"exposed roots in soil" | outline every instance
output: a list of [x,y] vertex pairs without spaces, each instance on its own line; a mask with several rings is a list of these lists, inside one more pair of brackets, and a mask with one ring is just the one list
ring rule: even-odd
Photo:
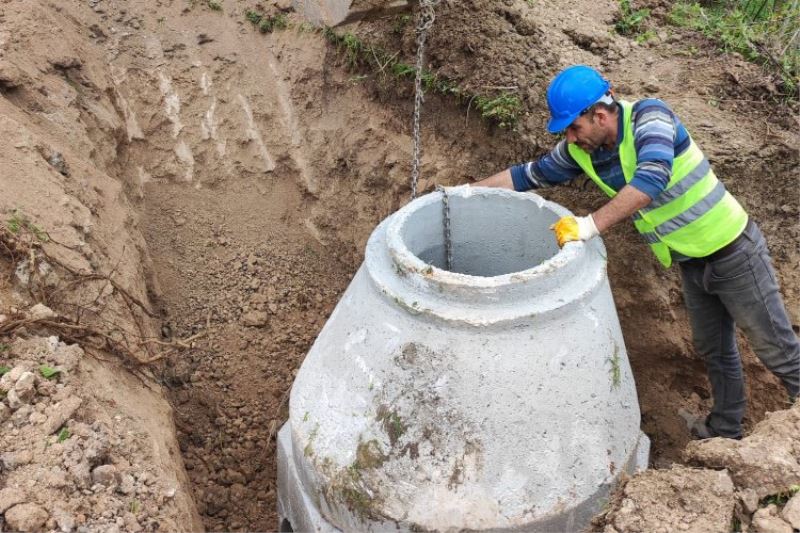
[[[193,348],[193,342],[203,336],[204,331],[182,339],[165,341],[147,333],[153,329],[146,321],[158,317],[149,307],[123,287],[111,275],[78,272],[46,252],[43,243],[59,244],[46,235],[24,224],[14,231],[0,226],[0,258],[9,261],[8,278],[13,277],[23,263],[28,274],[25,286],[32,301],[40,303],[54,312],[44,311],[40,314],[13,309],[4,310],[5,320],[0,323],[0,336],[9,336],[27,333],[54,333],[67,342],[80,344],[92,356],[103,359],[101,353],[110,353],[117,356],[135,372],[141,367],[172,356],[184,350]],[[90,302],[71,301],[74,295],[92,285],[97,292]],[[109,318],[113,309],[121,309],[125,314],[115,321]],[[53,266],[59,270],[59,276],[50,276]],[[137,330],[133,331],[120,324],[133,324]]]

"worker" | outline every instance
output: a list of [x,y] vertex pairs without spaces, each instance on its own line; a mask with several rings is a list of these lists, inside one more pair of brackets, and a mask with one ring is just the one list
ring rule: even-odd
[[735,334],[736,323],[745,332],[756,355],[781,381],[793,402],[800,390],[800,342],[793,331],[779,291],[766,243],[757,225],[713,173],[708,161],[674,112],[660,99],[645,99],[632,103],[615,99],[609,82],[593,68],[579,64],[562,70],[549,85],[546,98],[551,116],[547,128],[553,134],[564,132],[565,138],[548,154],[533,162],[517,165],[477,182],[475,186],[498,187],[522,191],[563,184],[585,173],[612,199],[587,217],[563,217],[552,226],[559,246],[572,241],[586,241],[602,233],[629,216],[661,264],[668,268],[674,261],[679,264],[695,349],[705,361],[713,395],[713,406],[709,415],[696,420],[689,429],[695,438],[725,437],[736,439],[742,438],[742,422],[746,404],[742,367]]

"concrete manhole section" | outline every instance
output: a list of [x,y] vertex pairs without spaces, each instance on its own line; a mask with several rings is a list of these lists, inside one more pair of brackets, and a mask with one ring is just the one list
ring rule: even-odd
[[621,473],[646,466],[650,442],[640,431],[636,391],[606,275],[605,250],[599,239],[558,248],[548,227],[568,211],[537,196],[486,189],[457,188],[450,191],[453,252],[453,271],[444,271],[441,196],[435,193],[415,200],[380,224],[369,240],[364,261],[306,358],[292,389],[289,420],[278,436],[279,513],[282,530],[516,530],[536,531],[581,529],[599,509]]

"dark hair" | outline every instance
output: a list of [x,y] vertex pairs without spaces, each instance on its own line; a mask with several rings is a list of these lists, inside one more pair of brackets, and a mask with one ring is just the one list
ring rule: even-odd
[[593,104],[582,113],[582,115],[589,114],[589,119],[593,121],[594,119],[595,112],[598,108],[603,109],[609,113],[616,114],[618,110],[618,105],[615,99],[612,103],[602,102],[597,102]]

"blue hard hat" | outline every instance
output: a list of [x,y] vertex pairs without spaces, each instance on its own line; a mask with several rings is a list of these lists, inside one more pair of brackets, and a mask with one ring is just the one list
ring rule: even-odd
[[606,94],[610,88],[610,84],[596,69],[583,65],[574,65],[563,70],[552,80],[547,91],[547,101],[551,117],[547,127],[550,133],[558,133],[562,131],[578,118],[584,111]]

